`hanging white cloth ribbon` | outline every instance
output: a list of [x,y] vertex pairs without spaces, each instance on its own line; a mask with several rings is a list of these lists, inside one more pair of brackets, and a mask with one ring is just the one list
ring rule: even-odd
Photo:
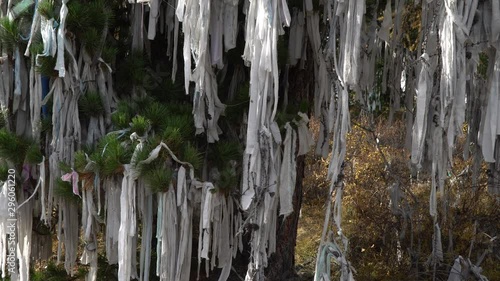
[[379,38],[387,43],[391,42],[390,41],[390,28],[391,30],[393,24],[392,19],[391,1],[387,1],[386,7],[384,12],[383,21],[379,30],[378,33]]
[[293,212],[293,195],[295,187],[296,179],[296,164],[295,160],[296,134],[288,122],[285,126],[286,134],[284,142],[284,146],[283,157],[280,174],[279,188],[280,204],[280,215],[287,216]]
[[308,127],[309,119],[307,115],[304,113],[300,112],[297,114],[301,117],[301,121],[295,122],[297,125],[297,133],[299,140],[299,147],[297,155],[298,156],[304,155],[309,152],[309,151],[314,143],[313,137]]
[[486,162],[494,163],[497,160],[494,158],[495,144],[497,136],[500,135],[500,51],[497,50],[496,54],[495,65],[492,72],[490,74],[490,78],[491,82],[489,87],[488,100],[483,118],[481,122],[481,132],[479,138],[479,142],[481,146],[483,156]]
[[420,166],[421,164],[425,141],[425,136],[427,129],[427,118],[429,106],[431,85],[432,79],[429,67],[429,57],[427,53],[424,53],[421,58],[422,62],[421,66],[421,70],[419,74],[418,83],[416,91],[417,95],[416,106],[416,115],[413,127],[413,135],[411,160],[413,164]]
[[177,207],[180,211],[179,241],[176,272],[176,280],[185,280],[189,279],[191,267],[192,232],[192,212],[191,207],[188,202],[189,190],[188,190],[186,169],[182,166],[178,168],[177,179],[177,193],[176,195]]
[[154,39],[156,35],[156,27],[160,14],[160,5],[162,3],[158,0],[148,0],[150,9],[149,16],[148,37],[149,40],[154,40]]
[[66,19],[68,12],[67,2],[70,0],[62,0],[62,5],[60,11],[60,21],[57,34],[57,58],[56,63],[55,70],[59,72],[59,77],[65,77],[66,72],[64,60],[65,40],[65,34],[66,32],[65,27]]
[[47,19],[44,17],[40,18],[42,41],[44,46],[44,50],[41,54],[37,54],[36,57],[35,64],[38,66],[42,64],[38,61],[40,57],[45,57],[50,56],[54,57],[56,54],[58,45],[57,44],[57,39],[56,30],[54,27],[54,19]]
[[118,236],[118,276],[119,280],[129,280],[131,277],[134,278],[133,273],[134,271],[132,261],[133,260],[132,255],[135,255],[136,248],[133,247],[134,241],[133,241],[136,235],[136,191],[135,180],[137,179],[138,173],[130,164],[125,164],[120,199],[121,210],[120,217],[120,224]]
[[108,179],[104,181],[104,187],[106,195],[106,257],[109,264],[114,264],[118,263],[118,244],[119,238],[120,218],[121,214],[120,195],[120,190],[119,185],[114,178],[112,179]]

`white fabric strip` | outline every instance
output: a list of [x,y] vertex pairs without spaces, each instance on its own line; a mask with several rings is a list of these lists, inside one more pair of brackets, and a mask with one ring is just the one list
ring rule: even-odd
[[57,59],[55,68],[59,73],[59,77],[65,77],[66,71],[64,63],[65,37],[66,30],[65,29],[65,24],[68,11],[67,2],[70,0],[62,0],[62,5],[60,11],[60,19],[57,36]]

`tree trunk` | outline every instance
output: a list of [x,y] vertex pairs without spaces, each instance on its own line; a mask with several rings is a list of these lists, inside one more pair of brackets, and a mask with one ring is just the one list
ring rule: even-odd
[[268,267],[266,270],[266,280],[280,281],[291,280],[295,279],[296,275],[295,270],[295,251],[298,223],[303,195],[302,188],[302,181],[304,174],[304,156],[299,156],[297,159],[297,179],[293,199],[294,212],[287,217],[284,221],[281,217],[278,222],[279,223],[277,231],[277,245],[276,252],[270,258]]
[[[278,281],[292,280],[296,278],[295,265],[295,250],[298,224],[303,196],[303,184],[305,160],[305,154],[296,158],[296,181],[293,199],[293,207],[294,211],[283,221],[283,217],[279,217],[277,229],[277,246],[276,251],[270,258],[268,268],[267,266],[265,275],[267,280]],[[298,67],[290,68],[288,80],[289,85],[288,98],[288,105],[296,108],[300,108],[300,101],[312,101],[311,93],[313,93],[314,80],[314,73],[312,60],[307,60],[304,69]],[[311,51],[309,47],[307,51],[309,57],[311,57]],[[299,138],[296,139],[298,144]],[[298,152],[298,146],[296,153]]]

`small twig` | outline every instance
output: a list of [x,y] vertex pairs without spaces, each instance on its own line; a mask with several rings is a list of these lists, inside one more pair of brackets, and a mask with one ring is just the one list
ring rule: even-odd
[[417,198],[410,189],[403,187],[400,183],[402,182],[399,176],[397,176],[397,173],[393,173],[392,170],[391,166],[386,157],[380,146],[378,137],[373,129],[366,127],[357,123],[353,121],[351,121],[354,125],[370,133],[372,133],[371,134],[375,141],[375,145],[377,150],[381,156],[387,171],[389,171],[388,175],[396,181],[400,187],[404,189],[412,198],[415,202],[418,202]]
[[471,243],[469,249],[468,258],[470,259],[474,243],[475,243],[475,239],[477,232],[477,219],[474,223],[474,234],[471,240]]
[[245,104],[249,102],[251,100],[250,99],[234,104],[227,104],[226,107],[233,107]]
[[366,127],[355,122],[356,121],[351,121],[354,125],[362,129],[371,133],[374,133],[374,130]]
[[235,274],[241,281],[244,281],[244,278],[240,276],[236,270],[235,269],[233,265],[231,268],[231,269]]

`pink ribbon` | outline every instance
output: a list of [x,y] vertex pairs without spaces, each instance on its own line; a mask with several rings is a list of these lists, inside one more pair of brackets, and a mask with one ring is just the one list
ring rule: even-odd
[[78,196],[80,196],[78,188],[78,184],[79,176],[77,172],[73,171],[70,173],[68,173],[62,176],[61,177],[62,180],[68,182],[72,183],[73,193]]

